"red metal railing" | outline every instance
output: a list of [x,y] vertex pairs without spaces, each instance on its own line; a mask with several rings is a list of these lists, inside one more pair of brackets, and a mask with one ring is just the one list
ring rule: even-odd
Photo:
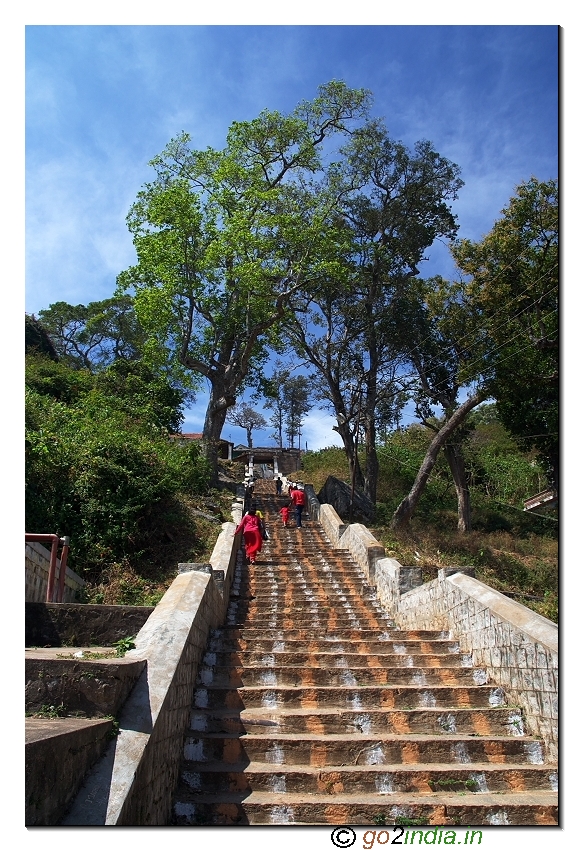
[[[51,551],[49,571],[46,598],[46,602],[63,602],[65,579],[67,558],[69,549],[70,539],[68,536],[60,538],[55,534],[33,534],[25,533],[25,541],[30,542],[51,543]],[[54,591],[57,557],[59,543],[62,544],[60,559],[61,564],[59,576],[59,582],[56,595],[56,599],[53,599]]]

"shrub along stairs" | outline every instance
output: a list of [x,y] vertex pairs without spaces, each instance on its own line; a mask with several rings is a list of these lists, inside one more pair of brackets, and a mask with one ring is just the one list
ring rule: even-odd
[[238,564],[226,625],[212,633],[194,695],[190,726],[185,739],[183,768],[173,802],[174,825],[309,824],[468,825],[557,825],[556,766],[546,764],[543,742],[525,733],[520,710],[507,705],[503,691],[465,657],[447,632],[397,631],[376,601],[361,572],[345,551],[333,550],[317,523],[308,520],[302,529],[283,528],[277,512],[285,499],[271,495],[272,482],[258,482],[256,492],[271,535],[255,565]]

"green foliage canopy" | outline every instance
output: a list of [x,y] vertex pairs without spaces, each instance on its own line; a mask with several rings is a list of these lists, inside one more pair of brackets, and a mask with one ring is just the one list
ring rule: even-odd
[[519,186],[490,233],[480,243],[462,240],[454,246],[453,255],[461,271],[470,278],[466,290],[473,314],[476,359],[480,358],[482,373],[496,402],[499,417],[508,430],[517,437],[525,448],[536,448],[546,460],[550,480],[557,486],[559,442],[558,411],[559,406],[558,275],[558,181],[541,182],[534,177]]
[[216,470],[216,448],[229,406],[233,406],[253,367],[267,357],[266,346],[275,339],[274,330],[286,311],[293,294],[307,284],[328,260],[326,221],[334,199],[330,193],[311,192],[310,181],[321,167],[320,147],[329,136],[346,132],[355,119],[365,116],[371,96],[364,90],[349,90],[343,83],[333,82],[321,87],[315,101],[302,103],[289,116],[266,110],[253,121],[232,123],[224,150],[191,150],[187,133],[175,138],[152,163],[157,178],[142,189],[127,218],[139,261],[119,276],[119,292],[133,290],[138,318],[157,348],[166,347],[180,364],[211,382],[211,393],[204,428],[208,457]]

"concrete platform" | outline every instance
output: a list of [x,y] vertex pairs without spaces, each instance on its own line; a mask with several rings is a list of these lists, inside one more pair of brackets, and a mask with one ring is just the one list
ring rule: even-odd
[[25,722],[25,791],[26,795],[25,814],[25,826],[48,826],[57,824],[80,787],[85,774],[97,761],[105,751],[114,733],[114,724],[112,719],[93,719],[66,717],[55,719],[28,717]]
[[145,666],[145,660],[120,658],[113,647],[58,647],[25,649],[25,709],[27,713],[46,712],[51,707],[64,715],[73,715],[87,717],[104,717],[116,714],[126,699]]

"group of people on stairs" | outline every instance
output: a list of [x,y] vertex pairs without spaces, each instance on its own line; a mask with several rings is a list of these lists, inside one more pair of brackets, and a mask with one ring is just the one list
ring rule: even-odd
[[[246,512],[235,530],[234,536],[242,531],[245,547],[247,562],[255,565],[257,556],[262,550],[263,541],[268,539],[268,535],[263,514],[258,508],[257,503],[253,501]],[[288,527],[290,508],[295,508],[296,527],[301,529],[303,511],[306,504],[306,496],[303,487],[292,482],[288,487],[289,502],[279,510],[284,527]],[[282,487],[281,479],[276,478],[276,495],[281,495]]]

